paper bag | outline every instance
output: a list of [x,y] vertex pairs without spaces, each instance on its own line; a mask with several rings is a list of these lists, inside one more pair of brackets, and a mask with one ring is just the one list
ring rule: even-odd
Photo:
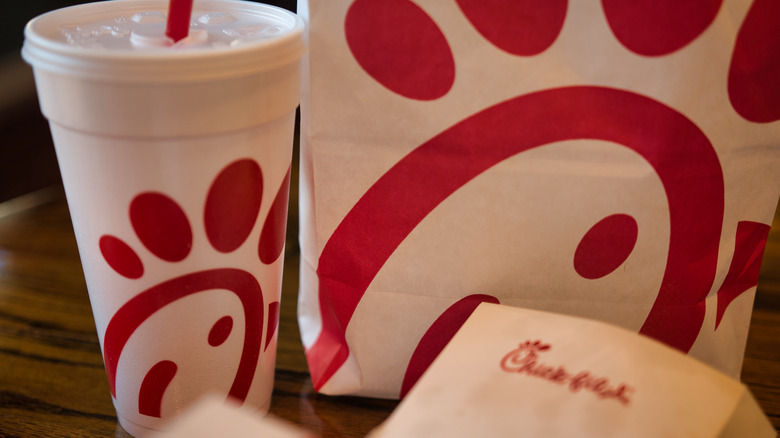
[[479,0],[301,0],[297,10],[309,24],[309,58],[306,62],[302,106],[300,208],[302,257],[299,320],[314,387],[324,393],[392,397],[404,394],[477,304],[485,301],[600,319],[652,337],[704,361],[732,376],[739,376],[762,253],[780,192],[780,23],[780,4],[770,0],[663,1],[594,1],[494,2]]
[[745,386],[723,374],[652,339],[600,322],[550,313],[489,304],[479,306],[385,423],[371,434],[371,438],[458,437],[598,437],[775,438],[775,430]]

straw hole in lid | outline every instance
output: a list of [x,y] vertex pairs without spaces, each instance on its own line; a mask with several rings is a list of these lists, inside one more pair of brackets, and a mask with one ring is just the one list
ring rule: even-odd
[[170,38],[164,35],[164,30],[162,26],[155,26],[153,27],[145,27],[133,30],[130,37],[130,41],[134,47],[169,47],[173,45],[173,40]]

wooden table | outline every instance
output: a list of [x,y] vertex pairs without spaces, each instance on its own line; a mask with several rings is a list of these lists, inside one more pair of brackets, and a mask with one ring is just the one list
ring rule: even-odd
[[[110,397],[101,354],[68,211],[61,188],[56,186],[27,198],[30,207],[17,202],[18,212],[9,215],[7,202],[4,217],[0,217],[0,437],[85,437],[128,436],[118,425]],[[298,284],[298,256],[294,238],[289,242],[286,258],[276,377],[271,412],[279,417],[296,423],[323,437],[362,437],[386,418],[396,405],[395,401],[321,395],[314,392],[306,368],[295,315]],[[776,428],[780,430],[780,215],[775,220],[767,248],[747,346],[743,377]],[[289,235],[296,236],[295,210],[293,205]]]

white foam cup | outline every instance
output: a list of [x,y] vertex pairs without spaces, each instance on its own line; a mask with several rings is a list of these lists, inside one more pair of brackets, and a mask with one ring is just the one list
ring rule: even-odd
[[264,412],[269,408],[273,383],[294,117],[299,98],[300,59],[305,51],[302,22],[295,14],[276,7],[237,0],[196,0],[189,37],[175,45],[163,36],[167,3],[159,0],[121,0],[85,4],[54,11],[35,18],[26,26],[23,56],[33,67],[41,108],[50,124],[114,402],[121,426],[136,437],[165,427],[166,421],[206,394],[218,393]]

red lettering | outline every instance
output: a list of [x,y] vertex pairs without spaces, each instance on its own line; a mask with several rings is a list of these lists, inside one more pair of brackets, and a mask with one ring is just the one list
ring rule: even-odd
[[569,390],[573,393],[577,393],[583,390],[594,393],[600,399],[614,399],[626,406],[630,404],[634,388],[623,383],[613,387],[607,377],[596,377],[587,371],[582,371],[576,374],[569,373],[564,366],[554,366],[539,362],[539,353],[551,349],[550,345],[536,341],[529,341],[519,344],[518,348],[509,352],[500,362],[501,367],[505,372],[523,374],[563,385],[568,384]]
[[571,377],[569,373],[560,365],[555,372],[551,375],[549,380],[559,384],[563,384]]
[[626,406],[630,403],[630,395],[634,389],[630,387],[625,384],[621,384],[617,389],[614,394],[614,398],[615,398]]
[[603,378],[599,378],[592,381],[589,389],[598,394],[601,395],[608,392],[608,381]]
[[581,372],[573,377],[570,383],[569,387],[572,392],[577,392],[584,387],[586,387],[590,376],[588,372]]

